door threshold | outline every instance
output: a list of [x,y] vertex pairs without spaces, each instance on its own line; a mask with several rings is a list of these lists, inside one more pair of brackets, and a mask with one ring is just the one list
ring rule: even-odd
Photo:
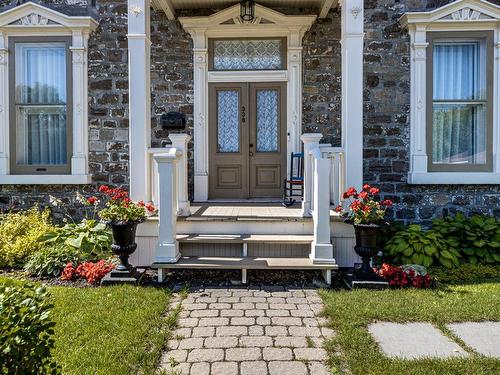
[[281,203],[284,201],[280,198],[260,198],[238,199],[224,199],[220,198],[222,199],[210,199],[206,201],[200,202],[202,201],[193,201],[194,204],[199,203]]

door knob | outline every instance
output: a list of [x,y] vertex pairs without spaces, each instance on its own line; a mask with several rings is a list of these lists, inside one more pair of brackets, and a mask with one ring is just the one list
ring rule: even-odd
[[250,148],[253,148],[254,146],[251,142],[249,145]]
[[254,155],[253,152],[249,152],[249,156],[252,157]]

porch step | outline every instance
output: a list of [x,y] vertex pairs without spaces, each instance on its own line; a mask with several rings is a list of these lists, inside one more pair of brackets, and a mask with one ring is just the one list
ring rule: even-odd
[[250,257],[181,257],[177,263],[153,263],[151,268],[166,269],[254,269],[292,269],[309,270],[313,269],[330,270],[338,269],[338,264],[324,263],[314,263],[308,258],[304,258]]
[[182,234],[177,236],[177,240],[180,242],[214,243],[264,243],[287,244],[310,244],[314,238],[312,235],[271,235],[255,234],[241,235],[223,234],[225,235],[217,234]]

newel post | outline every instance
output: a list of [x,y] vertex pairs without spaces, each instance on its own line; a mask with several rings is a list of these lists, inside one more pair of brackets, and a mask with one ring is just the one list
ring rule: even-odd
[[172,147],[181,152],[181,154],[177,163],[177,182],[178,216],[188,216],[191,214],[190,209],[190,204],[188,196],[188,143],[191,138],[188,134],[181,133],[179,134],[170,134],[169,137],[172,143]]
[[310,153],[312,150],[319,147],[319,142],[322,138],[322,134],[318,133],[306,133],[301,135],[301,139],[304,145],[304,194],[302,204],[302,210],[301,214],[305,217],[310,217],[311,215],[313,188],[313,161],[312,156]]
[[154,159],[158,166],[159,188],[159,233],[155,256],[155,263],[176,263],[180,257],[178,243],[176,239],[177,205],[177,193],[176,172],[177,150],[173,148],[167,153],[154,155]]

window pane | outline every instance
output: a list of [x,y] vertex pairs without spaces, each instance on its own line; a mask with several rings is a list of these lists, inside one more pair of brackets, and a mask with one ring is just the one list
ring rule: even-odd
[[481,104],[434,104],[433,109],[433,150],[432,161],[436,164],[486,164],[486,112],[485,105]]
[[215,40],[213,47],[214,49],[213,54],[214,58],[213,67],[216,70],[271,70],[282,69],[282,57],[281,55],[282,43],[281,39],[265,39],[261,40]]
[[222,90],[217,92],[217,111],[218,133],[218,152],[239,152],[239,91],[235,90]]
[[264,152],[271,152],[278,151],[278,90],[257,90],[257,151]]
[[15,51],[16,79],[15,83],[16,91],[16,161],[18,165],[67,165],[67,159],[68,135],[66,110],[67,94],[67,84],[66,47],[65,43],[16,43]]
[[16,43],[16,99],[17,103],[32,104],[66,104],[66,47],[64,43]]
[[66,111],[64,106],[53,106],[49,107],[37,106],[17,106],[18,114],[17,112],[16,151],[17,151],[16,160],[18,165],[63,165],[67,164],[67,140],[66,117]]
[[479,100],[485,98],[485,80],[481,75],[486,73],[482,69],[482,65],[480,55],[481,50],[479,42],[450,42],[448,43],[435,43],[433,51],[433,96],[434,100]]

